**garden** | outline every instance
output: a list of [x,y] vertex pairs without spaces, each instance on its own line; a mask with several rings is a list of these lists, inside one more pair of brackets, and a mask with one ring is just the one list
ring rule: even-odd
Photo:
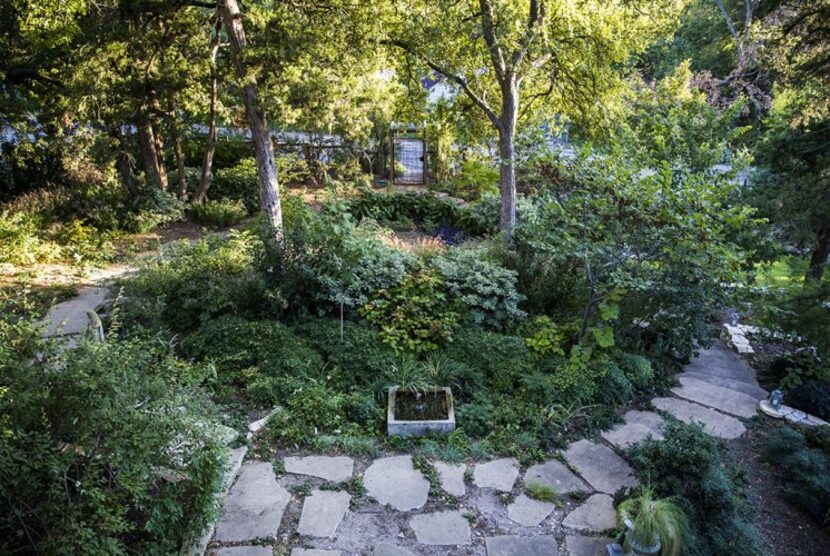
[[[830,550],[830,281],[825,269],[830,251],[826,34],[830,3],[701,1],[559,5],[537,0],[469,3],[297,2],[14,2],[0,9],[8,54],[0,64],[0,392],[0,552],[12,554],[213,554],[217,556],[331,554],[663,554],[812,554]],[[761,400],[772,402],[778,420],[757,409]]]

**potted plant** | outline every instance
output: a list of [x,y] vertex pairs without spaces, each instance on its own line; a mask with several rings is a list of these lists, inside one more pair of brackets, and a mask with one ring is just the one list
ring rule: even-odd
[[626,527],[624,546],[625,554],[641,556],[652,555],[677,556],[682,552],[684,534],[687,524],[687,518],[681,507],[671,498],[657,499],[651,487],[647,486],[641,490],[640,495],[624,501],[617,508],[619,521]]
[[454,430],[455,422],[453,398],[450,388],[437,386],[441,370],[441,364],[434,360],[423,363],[405,358],[400,365],[394,365],[389,376],[393,384],[388,388],[387,431],[389,436],[406,435],[423,435],[433,431],[448,433]]

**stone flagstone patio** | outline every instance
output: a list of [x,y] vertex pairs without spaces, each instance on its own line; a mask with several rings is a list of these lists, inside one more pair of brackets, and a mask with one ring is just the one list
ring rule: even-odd
[[[710,434],[726,439],[737,438],[746,431],[740,419],[754,416],[758,401],[764,394],[742,360],[720,343],[700,354],[680,377],[680,386],[673,390],[674,397],[659,397],[651,401],[656,411],[631,410],[625,414],[623,423],[601,434],[601,441],[579,440],[551,459],[522,471],[513,457],[471,464],[434,461],[436,486],[414,467],[410,455],[392,455],[367,462],[341,456],[290,456],[283,459],[284,473],[277,474],[270,463],[247,461],[228,495],[208,553],[217,556],[260,556],[289,553],[293,556],[348,555],[401,556],[426,555],[537,556],[545,555],[602,556],[617,522],[612,497],[619,489],[637,486],[634,470],[616,453],[648,438],[661,439],[665,413],[685,422],[700,422]],[[552,487],[563,503],[558,505],[533,499],[525,495],[525,486],[534,482]],[[358,477],[365,487],[367,498],[357,500],[344,489],[345,482]],[[311,484],[311,490],[295,488]]]

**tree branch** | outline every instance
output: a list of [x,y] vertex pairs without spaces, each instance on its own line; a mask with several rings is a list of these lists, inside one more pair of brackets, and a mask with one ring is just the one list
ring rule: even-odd
[[501,123],[497,114],[487,103],[484,98],[473,91],[467,80],[463,76],[448,70],[429,58],[424,54],[417,51],[405,42],[393,40],[381,41],[382,43],[397,47],[420,59],[434,71],[442,75],[448,79],[459,85],[476,106],[482,110],[496,127],[501,128]]
[[483,33],[497,77],[501,84],[505,81],[507,70],[502,50],[498,43],[495,32],[495,25],[493,13],[493,7],[490,0],[479,0]]

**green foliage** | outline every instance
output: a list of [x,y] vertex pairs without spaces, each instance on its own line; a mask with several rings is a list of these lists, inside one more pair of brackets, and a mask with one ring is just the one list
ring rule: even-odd
[[634,542],[641,547],[648,547],[655,544],[655,540],[659,539],[661,545],[660,556],[678,556],[683,553],[684,535],[687,525],[687,519],[682,508],[670,498],[658,499],[655,495],[654,489],[649,486],[644,486],[636,497],[630,498],[622,502],[617,508],[619,520],[625,525],[630,524],[630,528],[626,533],[626,543]]
[[428,229],[442,223],[455,223],[461,210],[449,201],[438,199],[430,195],[424,195],[397,193],[391,194],[369,190],[362,190],[360,195],[346,201],[345,205],[348,212],[358,221],[368,218],[380,222],[392,222],[408,220],[422,225]]
[[0,253],[0,262],[21,265],[29,265],[39,262],[50,262],[56,260],[60,257],[61,250],[59,246],[40,237],[37,222],[21,212],[10,213],[4,210],[0,214],[0,242],[4,247]]
[[519,222],[516,238],[518,252],[505,258],[518,273],[519,290],[529,298],[523,308],[536,313],[562,315],[562,320],[577,329],[575,342],[583,347],[620,345],[655,354],[673,353],[680,358],[690,357],[696,341],[708,337],[707,323],[715,306],[723,299],[721,284],[740,280],[743,254],[731,241],[734,233],[752,222],[747,208],[727,205],[734,186],[726,179],[662,165],[653,175],[641,174],[639,168],[616,156],[590,157],[586,151],[573,162],[559,164],[560,177],[545,184],[533,213]]
[[516,273],[486,259],[483,251],[456,248],[448,250],[431,261],[431,265],[436,269],[450,297],[460,302],[469,312],[471,320],[478,325],[485,325],[499,328],[508,322],[522,318],[525,314],[517,307],[523,298],[516,290]]
[[613,354],[614,359],[625,374],[632,386],[639,391],[647,391],[653,384],[655,374],[651,362],[646,358],[641,355],[621,352]]
[[830,452],[826,447],[822,450],[811,446],[804,434],[793,428],[782,426],[771,432],[767,438],[765,455],[765,459],[776,467],[779,476],[783,482],[785,491],[793,503],[803,509],[824,527],[830,527]]
[[552,321],[549,317],[543,315],[534,318],[532,322],[527,326],[527,334],[530,336],[525,338],[525,342],[529,350],[538,356],[542,356],[551,354],[555,355],[564,356],[563,343],[565,339],[565,334],[561,327]]
[[198,223],[222,228],[234,225],[243,220],[248,214],[244,204],[240,201],[231,201],[224,199],[217,201],[207,201],[203,203],[190,206],[188,212],[189,216]]
[[340,337],[340,323],[337,319],[327,318],[307,318],[294,328],[295,333],[311,345],[324,359],[333,382],[346,389],[354,385],[364,385],[371,384],[395,365],[399,360],[395,350],[381,340],[378,330],[364,322],[347,320],[343,324],[343,338]]
[[689,519],[690,526],[684,554],[694,555],[739,553],[750,555],[759,555],[764,553],[757,533],[750,523],[743,493],[727,472],[721,457],[722,445],[720,441],[710,436],[698,425],[687,425],[677,422],[671,422],[664,431],[665,439],[660,441],[648,440],[633,448],[630,453],[641,481],[652,486],[655,495],[661,497],[674,497]]
[[147,262],[135,276],[126,278],[121,283],[124,295],[123,315],[128,326],[140,325],[154,329],[165,328],[175,332],[191,331],[206,322],[225,314],[235,313],[255,317],[274,313],[280,306],[280,299],[267,288],[264,278],[252,268],[260,248],[252,235],[246,232],[233,233],[226,239],[215,236],[209,236],[193,245],[185,242],[172,245],[160,259]]
[[216,198],[223,198],[242,202],[250,214],[259,209],[259,191],[257,183],[257,170],[255,158],[246,158],[241,160],[234,166],[220,169],[216,171],[209,190],[209,196]]
[[[0,547],[4,553],[24,552],[106,554],[167,554],[178,551],[188,531],[202,531],[216,511],[215,500],[225,462],[214,408],[194,386],[205,371],[174,359],[167,343],[156,337],[93,343],[82,342],[74,351],[59,350],[57,345],[40,344],[35,348],[47,355],[46,360],[35,359],[30,352],[11,350],[0,353],[3,375],[0,379],[0,428],[0,486],[3,490]],[[1,343],[7,345],[6,329]]]
[[182,351],[189,357],[211,362],[215,366],[218,385],[233,385],[245,389],[250,402],[258,405],[279,404],[295,385],[301,384],[304,379],[321,378],[324,372],[324,363],[320,355],[299,338],[285,325],[276,321],[247,321],[239,317],[227,315],[207,322],[196,332],[184,339],[181,345]]
[[422,353],[437,349],[441,344],[452,340],[456,328],[460,320],[460,315],[446,297],[441,280],[437,275],[426,270],[416,270],[406,276],[400,285],[391,288],[378,290],[372,295],[367,303],[360,308],[360,314],[370,322],[379,327],[381,339],[399,352]]
[[471,159],[462,162],[459,173],[450,180],[448,191],[452,194],[467,200],[477,200],[484,194],[494,194],[498,192],[499,170],[492,164],[478,159]]

